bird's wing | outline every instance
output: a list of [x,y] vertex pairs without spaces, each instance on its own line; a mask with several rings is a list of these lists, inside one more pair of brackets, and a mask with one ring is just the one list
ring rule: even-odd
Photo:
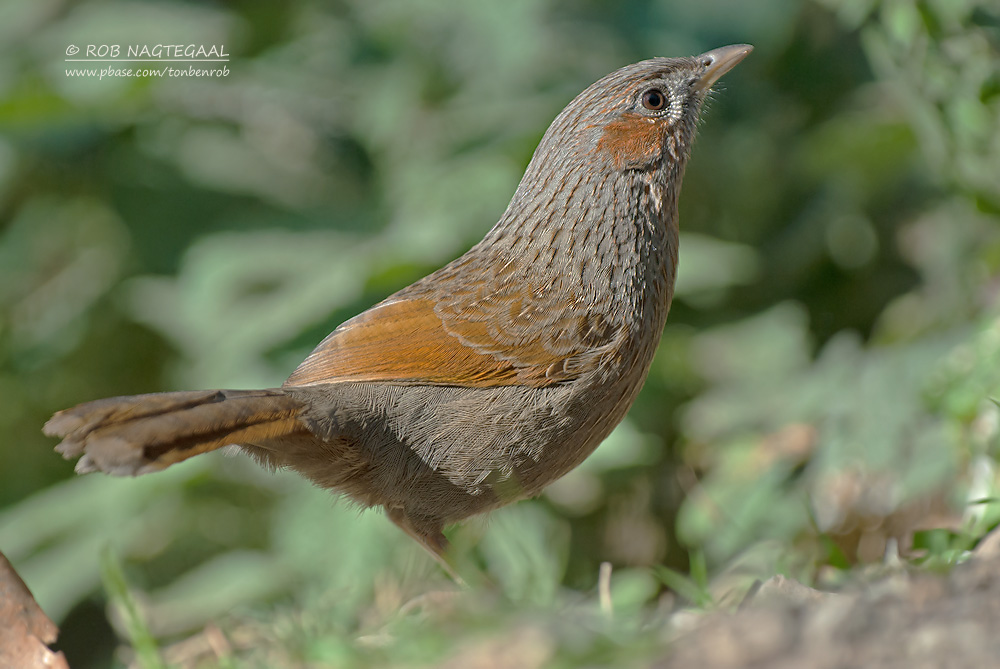
[[374,381],[478,387],[518,385],[540,387],[568,381],[595,367],[612,346],[617,330],[565,288],[552,283],[499,278],[495,275],[468,288],[465,283],[442,277],[440,281],[421,282],[341,325],[323,341],[286,381],[286,387],[352,381]]

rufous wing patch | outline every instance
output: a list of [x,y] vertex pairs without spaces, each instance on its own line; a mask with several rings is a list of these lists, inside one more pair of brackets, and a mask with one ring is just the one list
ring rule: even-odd
[[429,300],[419,299],[387,302],[376,306],[342,325],[323,341],[286,381],[285,386],[308,385],[349,381],[389,381],[479,387],[517,385],[517,371],[512,363],[496,356],[479,352],[447,332]]
[[[478,309],[438,310],[431,299],[397,299],[382,303],[343,324],[322,342],[286,381],[285,387],[343,382],[389,382],[479,387],[491,387],[517,385],[540,387],[571,380],[597,363],[598,356],[587,354],[609,342],[614,333],[608,330],[595,340],[590,317],[579,313],[533,320],[532,324],[520,325],[504,301],[485,298],[477,302]],[[507,311],[506,318],[496,312]]]

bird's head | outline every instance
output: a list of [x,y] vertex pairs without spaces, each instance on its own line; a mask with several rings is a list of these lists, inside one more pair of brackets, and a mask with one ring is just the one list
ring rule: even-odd
[[750,45],[732,45],[715,49],[695,57],[655,58],[624,67],[598,80],[573,100],[553,122],[540,144],[532,162],[539,163],[536,167],[548,171],[571,168],[575,162],[590,168],[617,171],[638,170],[645,171],[672,166],[683,167],[694,138],[701,106],[712,85],[753,50]]

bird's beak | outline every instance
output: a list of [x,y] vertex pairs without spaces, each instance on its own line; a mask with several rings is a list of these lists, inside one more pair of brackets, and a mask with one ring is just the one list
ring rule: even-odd
[[706,66],[700,78],[692,85],[695,90],[707,90],[721,77],[746,57],[753,49],[752,45],[741,44],[716,48],[695,58]]

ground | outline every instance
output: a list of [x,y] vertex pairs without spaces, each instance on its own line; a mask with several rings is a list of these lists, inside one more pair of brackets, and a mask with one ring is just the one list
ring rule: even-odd
[[[899,566],[838,593],[821,592],[779,576],[768,580],[748,596],[736,611],[706,613],[688,609],[674,613],[662,631],[662,649],[657,660],[637,664],[665,669],[695,667],[710,669],[883,667],[913,669],[946,667],[960,669],[996,666],[1000,660],[1000,530],[984,539],[967,560],[942,574]],[[9,564],[0,555],[0,665],[28,669],[67,666],[61,654],[49,652],[45,645],[55,639],[55,626],[46,618]],[[442,666],[539,668],[550,665],[558,651],[543,629],[521,626],[483,643],[456,643]],[[241,666],[223,658],[248,652],[262,639],[254,633],[241,641],[238,625],[227,633],[213,625],[197,636],[162,651],[171,666]],[[457,604],[443,593],[429,608],[451,608]],[[479,596],[483,593],[453,592],[453,597]],[[146,666],[132,656],[132,666]],[[132,654],[126,650],[121,656],[127,660]],[[359,646],[372,640],[358,638]],[[337,666],[320,663],[308,666]]]

